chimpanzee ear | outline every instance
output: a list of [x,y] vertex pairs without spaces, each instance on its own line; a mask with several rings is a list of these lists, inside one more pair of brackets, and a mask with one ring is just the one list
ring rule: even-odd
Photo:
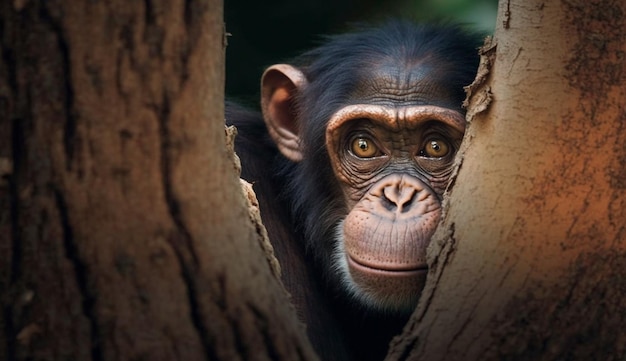
[[307,81],[303,73],[298,69],[290,65],[284,64],[277,64],[268,68],[263,74],[261,88],[261,103],[263,115],[270,135],[283,155],[294,162],[302,161],[303,155],[301,145],[301,140],[298,133],[298,117],[297,110],[295,106],[295,99],[299,92],[307,85]]

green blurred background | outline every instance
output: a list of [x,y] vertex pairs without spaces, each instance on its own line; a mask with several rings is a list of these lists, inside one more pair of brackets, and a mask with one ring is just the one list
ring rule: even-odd
[[230,33],[226,55],[226,97],[254,108],[258,106],[260,78],[265,67],[275,63],[282,62],[318,44],[322,35],[345,32],[354,23],[374,23],[395,17],[407,18],[419,21],[448,21],[459,22],[471,29],[486,35],[493,33],[498,0],[306,0],[224,0],[226,29]]

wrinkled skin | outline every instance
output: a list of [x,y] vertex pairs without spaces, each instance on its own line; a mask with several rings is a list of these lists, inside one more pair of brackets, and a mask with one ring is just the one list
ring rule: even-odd
[[238,127],[240,134],[236,149],[242,159],[244,177],[253,183],[260,201],[262,215],[283,270],[283,279],[313,343],[323,359],[354,360],[382,359],[392,336],[398,332],[416,305],[427,275],[426,249],[441,216],[441,202],[452,172],[453,162],[465,129],[464,113],[461,105],[464,95],[462,87],[472,81],[477,65],[477,40],[454,27],[416,26],[402,22],[392,22],[382,27],[339,36],[288,64],[277,64],[268,68],[262,77],[261,96],[262,120],[251,112],[246,115],[227,105],[227,120]]
[[[337,243],[343,249],[334,256],[346,284],[350,285],[352,293],[364,302],[375,307],[397,310],[411,310],[415,305],[427,273],[426,248],[441,215],[440,200],[452,170],[453,158],[464,131],[465,122],[461,112],[428,105],[406,105],[407,101],[393,102],[400,94],[393,88],[377,95],[389,97],[391,105],[351,105],[341,109],[330,119],[326,132],[326,142],[335,174],[340,181],[346,204],[350,210],[337,232]],[[412,74],[400,74],[409,80]],[[417,82],[415,88],[423,85]]]

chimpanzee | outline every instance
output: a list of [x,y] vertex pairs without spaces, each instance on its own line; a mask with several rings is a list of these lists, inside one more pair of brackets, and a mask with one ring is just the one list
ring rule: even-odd
[[472,83],[478,64],[478,37],[452,25],[417,25],[404,21],[392,21],[375,28],[363,28],[358,31],[329,38],[325,44],[298,57],[290,64],[274,64],[263,73],[261,88],[261,115],[227,103],[226,121],[238,127],[236,150],[242,160],[243,178],[254,184],[263,218],[283,270],[283,278],[315,348],[323,359],[353,360],[383,359],[392,336],[399,333],[418,300],[427,273],[426,248],[440,218],[442,197],[452,171],[453,160],[465,130],[465,118],[461,106],[464,95],[463,86]]

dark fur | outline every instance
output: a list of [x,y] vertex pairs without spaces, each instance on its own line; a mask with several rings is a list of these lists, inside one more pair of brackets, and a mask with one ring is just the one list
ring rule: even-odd
[[237,126],[239,133],[236,143],[236,149],[242,160],[244,178],[253,183],[260,201],[263,218],[283,269],[283,278],[307,327],[312,341],[322,359],[382,359],[392,336],[400,331],[408,315],[384,315],[365,309],[346,297],[338,280],[334,276],[330,263],[335,241],[334,225],[350,211],[342,204],[342,197],[325,148],[325,127],[330,116],[340,108],[350,104],[350,96],[361,82],[366,79],[373,64],[392,58],[399,62],[435,55],[436,73],[450,86],[449,105],[459,109],[464,96],[462,87],[472,82],[478,63],[477,51],[478,39],[452,26],[418,26],[405,22],[391,22],[381,27],[328,38],[327,43],[295,59],[292,63],[304,71],[309,83],[296,102],[301,136],[304,140],[305,152],[304,160],[299,163],[291,163],[281,155],[268,135],[260,115],[246,111],[231,104],[227,104],[226,122]]

